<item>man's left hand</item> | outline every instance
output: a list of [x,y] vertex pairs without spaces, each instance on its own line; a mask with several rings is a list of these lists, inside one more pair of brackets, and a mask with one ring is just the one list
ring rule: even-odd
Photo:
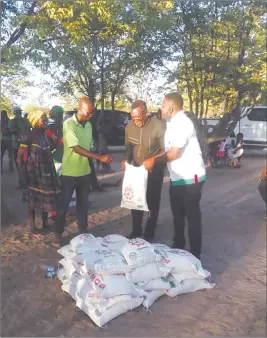
[[145,159],[143,166],[144,164],[145,169],[150,172],[153,170],[155,164],[155,160],[154,158],[150,158],[146,160]]

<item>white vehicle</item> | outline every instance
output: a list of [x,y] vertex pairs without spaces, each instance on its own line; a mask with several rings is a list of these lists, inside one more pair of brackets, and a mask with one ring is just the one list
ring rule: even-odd
[[267,106],[255,106],[251,107],[246,107],[241,110],[240,122],[238,121],[234,130],[235,136],[239,133],[243,133],[244,137],[244,146],[258,148],[267,148]]

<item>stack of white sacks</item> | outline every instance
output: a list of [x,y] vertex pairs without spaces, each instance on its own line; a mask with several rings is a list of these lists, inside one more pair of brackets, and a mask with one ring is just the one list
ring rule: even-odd
[[62,283],[62,290],[68,293],[76,301],[76,305],[82,310],[100,327],[116,317],[143,304],[144,308],[149,308],[158,298],[166,294],[171,297],[175,297],[180,294],[213,288],[214,284],[210,283],[206,280],[210,277],[210,273],[202,268],[200,261],[187,251],[170,248],[162,244],[151,244],[142,239],[138,238],[131,240],[119,235],[110,235],[103,238],[96,238],[88,233],[78,236],[71,240],[70,244],[57,251],[64,257],[59,263],[58,276]]

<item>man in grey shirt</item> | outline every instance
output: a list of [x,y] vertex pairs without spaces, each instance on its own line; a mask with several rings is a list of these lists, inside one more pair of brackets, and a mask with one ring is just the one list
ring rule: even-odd
[[[153,239],[159,212],[161,191],[163,182],[165,163],[156,163],[154,166],[154,162],[149,160],[164,152],[164,144],[165,124],[163,121],[156,119],[151,119],[148,115],[146,103],[140,100],[136,100],[132,105],[131,110],[131,120],[125,130],[125,139],[126,151],[125,160],[122,164],[123,169],[125,166],[125,161],[135,166],[139,166],[144,165],[148,172],[147,199],[148,207],[150,211],[148,219],[145,228],[144,237],[147,241],[151,241]],[[132,210],[132,218],[133,224],[132,232],[129,237],[133,238],[142,236],[142,225],[143,211],[136,210]]]

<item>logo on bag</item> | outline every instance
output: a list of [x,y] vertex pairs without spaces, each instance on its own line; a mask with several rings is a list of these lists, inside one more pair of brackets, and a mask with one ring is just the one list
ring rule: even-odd
[[178,254],[182,256],[191,256],[191,253],[181,249],[172,249],[172,250],[171,252],[175,254]]
[[135,253],[131,253],[130,252],[129,257],[131,260],[136,260],[137,258],[137,254]]
[[95,250],[96,253],[102,255],[106,255],[111,253],[110,250]]
[[124,196],[127,201],[132,200],[134,196],[134,192],[132,188],[130,187],[126,187],[124,190]]
[[146,244],[146,242],[140,239],[133,239],[129,241],[129,245],[130,244],[133,246],[138,246],[136,247],[142,246]]

